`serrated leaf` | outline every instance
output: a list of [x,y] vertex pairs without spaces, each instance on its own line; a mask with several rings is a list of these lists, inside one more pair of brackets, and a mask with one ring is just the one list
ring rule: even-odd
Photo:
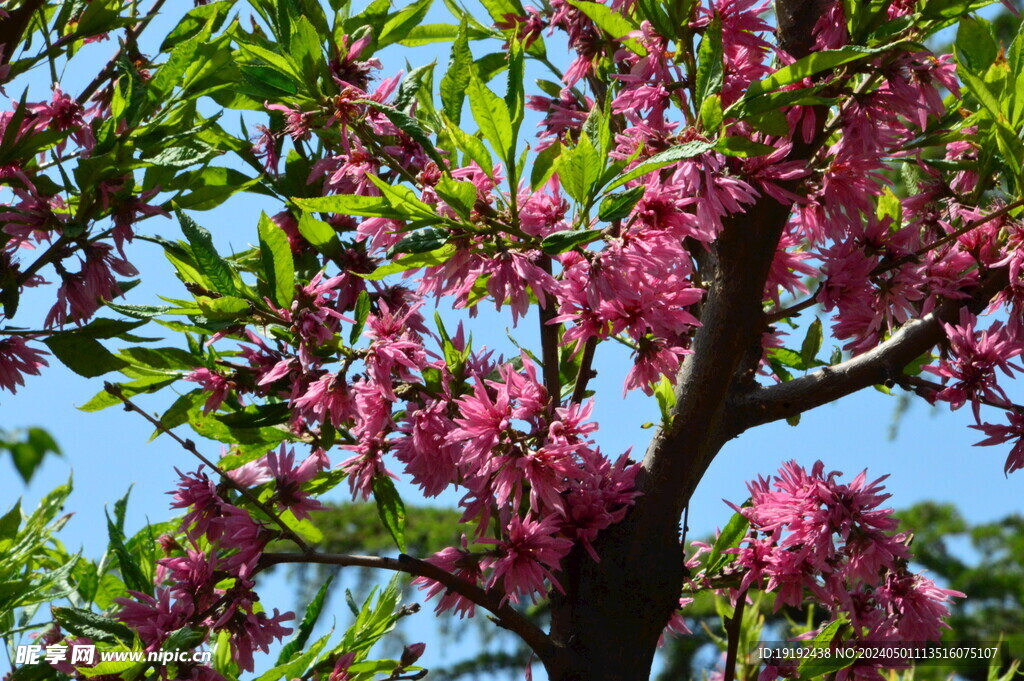
[[468,28],[467,19],[463,17],[456,40],[453,44],[447,70],[441,80],[439,87],[443,113],[457,125],[461,120],[461,112],[472,71],[473,57],[468,44]]
[[723,49],[721,17],[716,13],[706,28],[698,48],[696,77],[695,82],[695,97],[697,102],[703,102],[710,96],[718,94],[722,87],[724,76],[724,53]]
[[492,147],[505,162],[509,164],[514,152],[513,147],[514,142],[513,135],[512,122],[504,101],[483,84],[475,75],[470,80],[467,90],[470,102],[470,107],[477,124],[486,139],[491,143]]
[[438,249],[446,243],[450,235],[449,231],[439,228],[426,228],[412,232],[388,249],[388,256],[393,257],[397,254],[413,254],[429,252]]
[[351,216],[380,217],[388,219],[405,219],[405,214],[395,210],[384,197],[376,196],[350,195],[332,195],[323,197],[307,198],[292,198],[292,202],[304,211],[342,214]]
[[217,292],[228,295],[237,294],[237,290],[233,273],[230,267],[218,254],[213,244],[211,234],[182,211],[176,208],[175,212],[182,230],[192,247],[192,253],[207,279],[211,282]]
[[566,193],[581,205],[588,205],[596,183],[602,172],[604,164],[588,135],[581,135],[575,148],[564,149],[555,162],[555,171],[558,175],[562,186]]
[[331,574],[320,587],[314,597],[307,606],[305,612],[294,637],[282,647],[275,664],[280,665],[285,663],[296,653],[302,650],[306,644],[324,607],[327,595],[334,578]]
[[134,636],[133,632],[126,626],[117,620],[87,610],[67,607],[52,607],[51,612],[64,631],[77,636],[83,636],[93,640],[111,643],[131,643]]
[[698,156],[709,151],[714,147],[714,142],[700,141],[695,140],[678,145],[650,157],[642,161],[633,168],[617,178],[608,186],[606,191],[614,190],[632,180],[675,163],[681,160]]

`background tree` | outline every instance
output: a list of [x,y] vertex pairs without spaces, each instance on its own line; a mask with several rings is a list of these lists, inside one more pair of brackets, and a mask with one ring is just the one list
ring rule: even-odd
[[[369,567],[412,574],[441,610],[468,616],[482,608],[523,640],[554,679],[645,679],[664,630],[682,631],[691,595],[713,589],[725,597],[725,681],[761,671],[747,655],[761,628],[759,599],[828,613],[815,632],[821,645],[936,639],[954,595],[909,568],[909,535],[883,504],[882,481],[785,463],[776,477],[749,483],[750,496],[712,544],[687,555],[679,521],[708,465],[731,438],[873,386],[902,389],[956,409],[969,403],[984,445],[1012,443],[1004,471],[1021,469],[1024,414],[999,382],[1022,352],[1020,277],[1023,40],[1001,47],[987,21],[968,15],[985,2],[837,2],[778,0],[770,23],[766,7],[746,0],[613,3],[485,3],[485,22],[451,2],[454,23],[423,24],[430,0],[400,8],[305,0],[200,3],[147,55],[139,40],[165,4],[98,0],[80,3],[20,2],[1,12],[6,80],[47,67],[54,81],[87,44],[123,29],[119,50],[72,97],[55,84],[49,101],[23,99],[2,117],[0,169],[11,194],[3,224],[1,386],[12,392],[52,356],[87,378],[120,372],[84,409],[125,405],[204,463],[199,471],[182,473],[173,504],[185,517],[125,538],[121,501],[107,559],[95,564],[61,552],[35,522],[12,512],[8,540],[20,546],[10,574],[35,597],[8,606],[8,631],[32,627],[39,596],[72,598],[47,640],[79,636],[150,649],[213,644],[215,665],[186,664],[172,673],[196,678],[232,677],[254,669],[254,653],[291,633],[290,614],[260,606],[254,575],[281,563]],[[340,643],[307,642],[323,603],[316,598],[268,677],[411,678],[419,648],[396,660],[368,661],[370,646],[408,612],[393,586],[363,606]],[[624,388],[656,396],[662,418],[641,461],[600,453],[590,418],[595,357],[617,343],[633,352]],[[355,499],[373,500],[400,553],[397,557],[327,553],[319,548],[318,497],[344,481]],[[387,465],[407,475],[428,496],[459,489],[465,538],[424,560],[406,553],[405,510]],[[251,247],[225,256],[193,216],[242,192],[270,198],[281,212],[259,218]],[[423,313],[441,301],[471,314],[487,303],[536,328],[511,358],[475,347],[462,326]],[[116,303],[137,273],[126,251],[136,239],[160,245],[184,286],[157,306]],[[417,64],[404,75],[379,78],[379,49],[452,40],[450,63],[435,87],[434,64]],[[27,290],[46,291],[49,276],[57,299],[42,321],[12,325]],[[185,240],[142,234],[144,219],[173,213]],[[266,122],[234,136],[221,123],[225,110],[255,111]],[[133,400],[173,386],[185,391],[158,417]],[[173,430],[185,426],[228,447],[217,462]],[[955,26],[955,59],[930,53],[924,41]],[[549,56],[544,28],[567,42],[571,61],[562,72]],[[770,664],[761,676],[813,676],[842,670]],[[543,114],[540,137],[529,147],[520,134],[528,107]],[[542,631],[521,608],[549,596],[550,628]],[[527,97],[526,64],[549,69],[556,76]],[[162,348],[135,332],[150,322],[180,340]],[[842,348],[824,359],[821,305]],[[104,305],[123,319],[94,317]],[[51,562],[29,560],[41,546]],[[477,58],[469,44],[496,50]],[[37,664],[22,674],[54,674]]]

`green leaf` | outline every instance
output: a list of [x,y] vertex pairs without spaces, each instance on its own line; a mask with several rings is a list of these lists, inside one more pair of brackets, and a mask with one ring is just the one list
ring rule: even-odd
[[410,233],[388,249],[388,256],[393,257],[397,254],[415,254],[433,251],[446,244],[451,232],[438,228],[426,228]]
[[405,39],[413,28],[421,23],[429,10],[432,0],[417,0],[417,1],[390,16],[381,28],[378,38],[378,46],[382,48],[388,45]]
[[564,149],[555,162],[555,171],[558,175],[562,185],[567,194],[580,204],[589,206],[595,183],[600,178],[604,165],[603,161],[594,147],[588,135],[581,135],[576,147],[569,149]]
[[509,166],[514,152],[513,147],[514,141],[513,137],[512,122],[504,101],[483,84],[475,75],[471,79],[467,89],[472,113],[477,124],[486,139],[491,143],[492,147]]
[[710,574],[716,572],[724,565],[736,557],[732,554],[726,554],[725,551],[737,547],[746,535],[749,527],[749,520],[740,513],[735,513],[730,519],[714,543],[708,557],[706,573]]
[[406,549],[405,536],[405,507],[390,477],[385,474],[377,476],[373,479],[373,495],[376,502],[379,516],[385,527],[391,535],[400,551],[404,553]]
[[570,4],[579,9],[601,29],[617,40],[621,40],[626,47],[640,56],[647,56],[647,51],[637,40],[625,37],[631,32],[638,30],[639,26],[627,17],[619,13],[608,6],[600,3],[583,0],[569,0]]
[[599,219],[608,222],[627,218],[647,188],[643,185],[639,185],[620,192],[606,195],[601,204],[599,211]]
[[171,50],[178,44],[195,36],[208,27],[211,32],[216,31],[221,27],[235,1],[236,0],[225,0],[198,7],[187,12],[172,31],[166,37],[160,47],[160,52],[167,52]]
[[447,70],[441,80],[439,87],[443,113],[457,125],[461,120],[461,113],[464,100],[470,81],[472,72],[473,57],[468,45],[468,28],[467,21],[464,16],[456,39],[453,45]]
[[117,620],[87,610],[67,607],[55,607],[50,610],[56,620],[66,632],[79,636],[83,636],[98,641],[113,643],[131,643],[134,635],[129,628]]
[[714,142],[700,141],[695,140],[675,146],[652,156],[642,161],[633,168],[617,178],[608,186],[606,191],[610,191],[632,180],[685,159],[694,157],[704,153],[714,148]]
[[109,513],[106,514],[110,549],[115,554],[122,578],[128,588],[146,594],[151,594],[153,589],[151,581],[146,578],[138,561],[127,549],[124,542],[124,534],[116,526],[110,518]]
[[395,109],[411,115],[411,106],[424,82],[432,82],[432,74],[437,62],[431,63],[412,69],[403,79],[398,88],[392,104]]
[[542,240],[541,249],[544,253],[551,255],[559,254],[570,250],[576,247],[593,241],[600,238],[601,234],[600,230],[566,230],[553,233],[547,236]]
[[6,437],[3,431],[0,432],[0,450],[5,449],[9,451],[16,469],[26,484],[30,482],[36,471],[48,453],[61,455],[60,447],[47,431],[37,427],[29,427],[23,436],[20,431],[16,431],[13,437]]
[[95,339],[79,335],[74,332],[67,332],[54,335],[44,341],[48,348],[63,364],[76,373],[87,378],[99,376],[112,371],[123,369],[127,364],[113,355]]
[[815,364],[817,355],[821,347],[823,339],[823,332],[821,320],[817,318],[809,325],[806,335],[802,343],[800,355],[803,362],[808,367]]
[[282,647],[275,664],[280,665],[285,663],[296,653],[302,650],[306,644],[313,629],[325,605],[328,592],[334,578],[332,574],[322,584],[314,597],[307,606],[302,620],[294,637]]
[[295,281],[294,261],[288,237],[282,228],[273,222],[266,214],[262,212],[258,225],[261,260],[264,274],[274,299],[280,308],[289,308],[294,297]]
[[722,29],[720,16],[716,13],[707,27],[698,48],[695,90],[696,101],[703,102],[708,98],[719,93],[723,84],[724,72],[724,56],[722,40]]
[[525,110],[524,75],[524,58],[522,46],[518,40],[514,38],[510,44],[508,58],[508,73],[505,103],[511,118],[513,139],[518,136],[520,126],[522,122]]
[[358,101],[381,112],[397,127],[419,145],[430,158],[441,168],[446,167],[443,159],[429,138],[426,132],[415,118],[399,110],[372,100],[366,99]]
[[358,296],[355,304],[354,311],[355,322],[351,328],[349,338],[351,344],[355,344],[360,336],[370,313],[371,309],[371,301],[369,293],[364,289]]
[[332,257],[340,253],[340,242],[335,231],[328,223],[317,219],[308,213],[302,212],[298,220],[298,229],[300,234],[321,254]]
[[429,252],[409,255],[377,268],[373,272],[364,274],[358,273],[360,277],[373,281],[377,281],[391,275],[414,269],[440,265],[448,261],[456,253],[456,248],[451,244],[446,244],[440,248]]
[[477,189],[471,182],[456,180],[447,175],[443,175],[435,187],[438,194],[447,204],[463,217],[468,219],[478,197]]
[[[138,394],[153,392],[169,385],[178,380],[178,375],[173,376],[148,376],[126,383],[117,384],[123,394],[128,398]],[[103,389],[77,409],[86,412],[93,412],[122,404],[122,400]]]
[[[856,660],[856,656],[852,655],[848,657],[836,655],[825,656],[813,655],[808,655],[801,659],[797,671],[799,680],[804,681],[836,672],[853,664]],[[833,642],[842,629],[848,625],[848,621],[840,618],[826,625],[815,637],[809,645],[813,648],[820,649],[830,648]]]
[[252,305],[244,299],[233,296],[225,296],[218,298],[203,296],[198,296],[195,300],[197,306],[208,319],[219,321],[233,321],[245,318],[249,315]]
[[531,187],[535,192],[550,179],[554,172],[555,168],[555,163],[560,155],[562,150],[561,144],[556,141],[538,154],[533,164],[531,172]]
[[182,230],[192,247],[192,251],[197,263],[206,277],[214,287],[217,292],[228,295],[236,294],[238,290],[236,286],[234,274],[227,262],[223,260],[217,252],[213,244],[211,235],[208,231],[197,224],[194,220],[176,207],[175,212]]
[[335,213],[352,216],[379,217],[390,219],[402,219],[407,216],[403,213],[395,210],[384,197],[355,195],[333,195],[324,197],[306,198],[292,198],[292,202],[302,210],[313,212]]
[[[706,132],[712,135],[717,134],[721,127],[723,122],[723,112],[720,94],[715,94],[705,98],[701,106],[699,115],[702,129]],[[788,134],[788,124],[782,134]]]
[[848,46],[837,49],[814,52],[781,69],[761,80],[751,83],[744,99],[733,106],[740,104],[745,100],[752,99],[801,81],[806,78],[842,65],[876,56],[883,52],[892,50],[892,45],[873,49],[855,46]]
[[979,74],[985,73],[994,62],[999,51],[999,47],[992,35],[990,29],[981,21],[970,16],[965,16],[960,18],[955,44],[958,60],[961,64],[973,73]]
[[662,418],[662,425],[665,426],[669,425],[671,421],[671,413],[676,404],[677,400],[673,383],[665,376],[661,376],[657,384],[652,384],[653,393],[657,400]]
[[366,177],[380,190],[384,198],[393,210],[410,219],[428,219],[436,221],[438,217],[434,208],[422,202],[418,196],[408,187],[397,185],[393,186],[388,184],[375,175],[370,174]]
[[725,155],[729,156],[746,158],[767,155],[778,151],[777,147],[755,141],[743,136],[727,136],[719,139],[715,145],[715,150]]
[[480,167],[488,176],[493,178],[493,161],[490,153],[480,139],[463,131],[445,116],[446,132],[459,149]]

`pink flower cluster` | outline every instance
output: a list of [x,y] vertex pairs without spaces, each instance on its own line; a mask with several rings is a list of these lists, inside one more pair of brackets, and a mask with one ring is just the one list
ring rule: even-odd
[[[879,643],[907,641],[919,642],[937,640],[945,624],[950,599],[965,594],[941,588],[924,575],[909,572],[909,536],[898,531],[899,521],[892,516],[892,509],[880,507],[891,495],[883,493],[882,478],[869,482],[864,471],[848,483],[840,482],[838,472],[826,473],[822,462],[817,462],[809,471],[791,460],[770,480],[762,477],[748,484],[750,503],[735,509],[749,520],[749,532],[741,547],[728,550],[737,557],[725,570],[738,574],[739,585],[728,590],[734,599],[745,598],[748,589],[763,589],[776,594],[775,607],[802,607],[807,601],[823,607],[832,620],[842,618],[851,623],[853,634],[849,642],[868,641]],[[875,667],[859,666],[853,669],[864,678],[880,678]],[[761,679],[773,679],[785,671],[770,665]]]
[[[171,508],[187,510],[180,527],[187,545],[182,546],[169,534],[161,540],[168,557],[158,561],[155,595],[131,591],[132,598],[116,598],[121,607],[117,617],[136,632],[147,650],[158,649],[172,632],[187,626],[229,632],[233,658],[242,670],[253,671],[255,650],[268,652],[270,644],[292,632],[284,623],[294,618],[294,613],[266,612],[255,605],[259,600],[253,578],[266,545],[281,534],[278,528],[254,517],[244,498],[233,495],[225,483],[215,483],[201,470],[187,474],[179,472],[180,479]],[[296,466],[294,451],[282,445],[280,449],[229,472],[232,481],[239,487],[257,489],[268,483],[271,492],[264,503],[277,512],[289,511],[299,518],[309,518],[309,512],[323,507],[302,488],[327,466],[326,456],[318,450]],[[208,678],[220,678],[210,669]]]

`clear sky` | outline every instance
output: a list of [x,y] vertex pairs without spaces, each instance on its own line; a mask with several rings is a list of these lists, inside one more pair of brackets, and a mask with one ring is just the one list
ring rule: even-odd
[[[929,499],[955,503],[970,521],[985,521],[1023,510],[1024,473],[1006,479],[1002,472],[1004,448],[973,448],[979,434],[965,426],[971,421],[968,408],[952,414],[934,410],[918,399],[903,420],[896,441],[889,441],[888,432],[897,400],[869,389],[860,394],[806,414],[798,428],[781,423],[758,428],[729,443],[711,467],[693,499],[689,516],[691,537],[707,535],[727,520],[731,512],[721,499],[740,501],[746,498],[744,483],[760,474],[769,474],[791,457],[807,465],[819,459],[850,476],[867,467],[872,475],[892,474],[886,483],[896,508]],[[38,425],[52,432],[65,452],[64,458],[49,458],[26,489],[7,457],[0,459],[0,513],[24,495],[26,508],[33,506],[44,493],[74,474],[75,488],[66,509],[76,513],[61,535],[72,550],[81,545],[86,555],[97,558],[107,544],[103,510],[134,484],[128,516],[128,532],[169,517],[167,492],[176,482],[174,467],[193,470],[197,463],[165,437],[148,444],[151,428],[137,416],[115,409],[90,414],[76,410],[101,388],[102,379],[85,380],[52,361],[52,366],[13,396],[0,392],[0,428]],[[595,415],[600,425],[598,440],[605,452],[613,456],[631,447],[639,459],[652,433],[640,425],[658,419],[657,403],[638,393],[622,398],[622,381],[628,368],[627,354],[621,346],[604,345],[594,363],[599,373],[592,385],[598,392]],[[262,198],[238,195],[223,208],[193,216],[212,232],[221,251],[242,250],[255,238],[255,222],[261,208],[273,213],[281,209]],[[128,294],[128,303],[155,303],[157,293],[176,296],[184,292],[157,246],[136,241],[128,256],[145,275],[143,284]],[[504,334],[511,318],[486,311],[470,323],[477,347],[484,344],[509,352],[510,346]],[[386,65],[415,67],[436,59],[441,66],[447,62],[447,45],[414,50],[390,47],[384,56]],[[280,570],[262,589],[265,605],[286,609],[295,607],[295,585]],[[27,325],[41,321],[54,289],[45,288],[40,295],[30,294],[16,323]],[[180,239],[176,223],[157,218],[144,224],[143,231]],[[88,67],[64,74],[64,88],[73,93],[82,86]],[[536,316],[521,321],[517,337],[529,345],[536,336]],[[139,397],[138,402],[154,412],[166,407],[174,395]],[[42,71],[31,84],[34,96],[41,98],[48,79]],[[112,42],[92,47],[96,63],[115,46]],[[425,666],[449,656],[429,646]],[[408,504],[418,501],[411,485],[401,486]],[[419,617],[418,627],[432,624],[429,606]],[[434,9],[426,21],[445,21],[444,11]],[[165,20],[152,27],[155,35],[168,28]],[[216,455],[219,445],[209,442],[204,449]],[[8,86],[8,94],[17,98],[22,88]],[[163,335],[155,324],[145,335]],[[465,315],[445,313],[450,322]],[[332,455],[336,462],[345,458],[341,452]],[[455,494],[441,499],[454,504]],[[437,640],[424,629],[424,639]],[[793,332],[798,344],[803,332]],[[257,117],[246,115],[250,126]]]

